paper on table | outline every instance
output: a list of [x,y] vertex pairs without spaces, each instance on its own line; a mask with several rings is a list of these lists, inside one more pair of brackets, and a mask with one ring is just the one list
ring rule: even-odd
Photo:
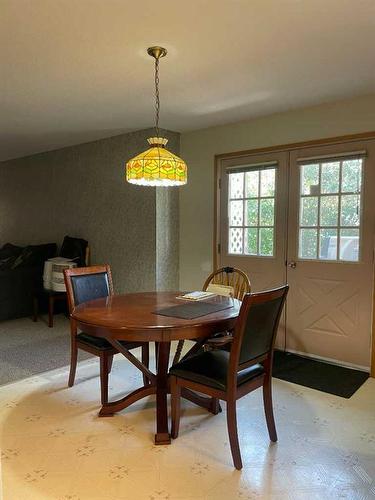
[[175,297],[178,298],[176,299],[195,301],[203,300],[212,297],[216,295],[217,294],[210,292],[198,291],[194,291],[180,296]]

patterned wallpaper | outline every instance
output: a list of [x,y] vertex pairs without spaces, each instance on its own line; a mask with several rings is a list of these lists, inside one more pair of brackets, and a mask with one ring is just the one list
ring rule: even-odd
[[[179,188],[153,188],[130,185],[124,179],[124,164],[128,159],[148,147],[146,139],[153,135],[153,129],[148,129],[0,163],[0,245],[9,242],[23,245],[47,242],[55,242],[60,245],[65,234],[88,239],[91,251],[91,263],[109,263],[112,268],[116,292],[124,292],[178,288],[178,233],[179,221],[178,208]],[[168,147],[172,152],[179,153],[180,135],[174,132],[162,131],[169,140]]]

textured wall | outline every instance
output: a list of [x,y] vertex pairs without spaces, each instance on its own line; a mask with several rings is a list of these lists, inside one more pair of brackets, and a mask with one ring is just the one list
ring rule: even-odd
[[[11,242],[23,245],[45,242],[61,243],[65,234],[88,239],[91,251],[91,263],[109,263],[112,267],[116,291],[138,291],[178,287],[178,232],[173,232],[178,225],[178,188],[158,195],[156,189],[130,185],[124,181],[124,165],[127,160],[147,147],[146,138],[153,134],[153,129],[136,132],[1,163],[0,168],[0,244]],[[169,140],[169,150],[179,154],[179,134],[163,131]],[[157,276],[158,260],[164,263]],[[172,215],[168,213],[169,209],[175,210]],[[168,261],[169,269],[164,265]]]
[[176,194],[181,188],[170,187],[168,188],[157,188],[156,193],[156,263],[156,286],[158,290],[178,290],[179,282],[179,262],[178,258],[179,236],[179,198]]
[[214,193],[214,155],[229,152],[336,136],[371,131],[375,131],[375,95],[371,95],[339,102],[281,113],[244,122],[186,133],[181,135],[181,155],[189,167],[189,178],[187,186],[180,191],[180,288],[185,289],[199,289],[212,268]]

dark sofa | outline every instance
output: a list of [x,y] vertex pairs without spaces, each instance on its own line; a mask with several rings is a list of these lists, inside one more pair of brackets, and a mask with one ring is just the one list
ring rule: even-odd
[[38,245],[32,245],[25,247],[21,247],[7,243],[0,250],[0,320],[3,320],[32,315],[33,295],[35,290],[42,288],[43,270],[44,262],[50,258],[56,256],[57,250],[57,245],[53,243]]

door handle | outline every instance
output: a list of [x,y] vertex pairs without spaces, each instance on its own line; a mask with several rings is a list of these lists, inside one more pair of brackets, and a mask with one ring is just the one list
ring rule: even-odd
[[287,264],[287,266],[293,269],[295,269],[297,265],[295,261],[289,261]]

